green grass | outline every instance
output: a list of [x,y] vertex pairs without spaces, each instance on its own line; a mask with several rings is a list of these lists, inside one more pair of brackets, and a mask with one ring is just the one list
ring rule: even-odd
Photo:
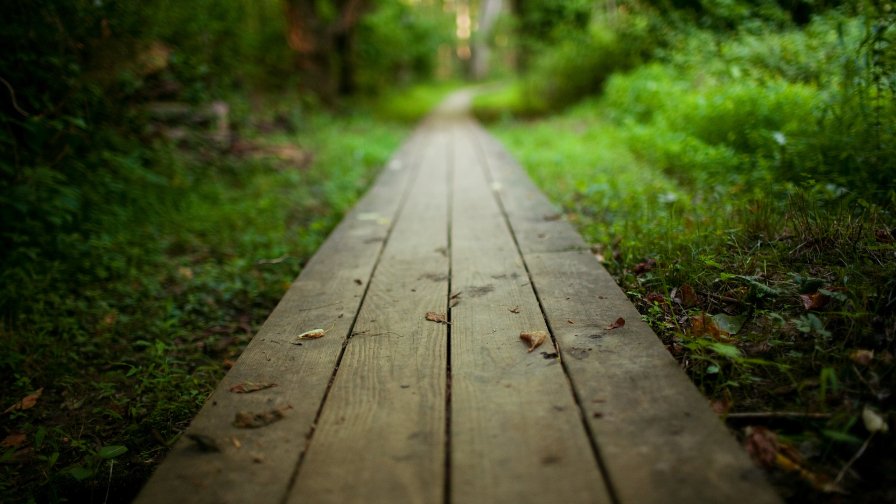
[[60,257],[42,256],[5,274],[4,299],[20,298],[20,302],[7,304],[0,334],[4,347],[0,362],[6,380],[0,398],[3,409],[38,389],[44,390],[33,408],[5,415],[5,435],[24,434],[24,442],[0,449],[0,501],[100,500],[109,488],[113,501],[130,499],[201,405],[203,401],[322,241],[371,181],[406,132],[408,127],[373,119],[367,113],[340,117],[300,108],[292,101],[265,104],[256,115],[244,104],[234,104],[243,119],[235,152],[221,153],[197,140],[183,150],[161,144],[153,147],[146,175],[154,179],[121,186],[121,198],[95,202],[77,236],[59,237],[79,245]]
[[[543,190],[560,205],[668,348],[719,412],[792,412],[825,415],[820,418],[731,420],[728,424],[742,436],[747,425],[769,426],[784,443],[801,453],[802,473],[776,466],[768,468],[783,495],[794,500],[829,499],[824,490],[869,436],[861,416],[866,407],[890,419],[896,412],[889,395],[896,383],[896,344],[894,208],[884,199],[871,203],[870,195],[787,171],[799,160],[780,161],[788,155],[775,133],[798,145],[795,152],[806,153],[817,146],[814,114],[821,109],[809,84],[703,76],[697,85],[687,71],[673,65],[653,65],[610,78],[604,95],[586,100],[561,114],[537,120],[510,120],[508,115],[491,126]],[[893,490],[885,475],[894,469],[892,437],[876,437],[839,486],[869,503]],[[855,174],[856,187],[865,187],[861,172]]]
[[410,124],[415,124],[435,108],[450,92],[459,88],[463,84],[454,80],[446,82],[432,82],[417,84],[407,88],[393,91],[375,101],[372,108],[375,115],[380,119]]

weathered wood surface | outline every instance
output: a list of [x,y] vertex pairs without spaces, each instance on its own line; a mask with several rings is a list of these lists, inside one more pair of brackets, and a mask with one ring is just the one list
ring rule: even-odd
[[[778,498],[612,280],[588,251],[585,243],[494,139],[463,114],[465,95],[457,95],[421,126],[395,156],[373,187],[325,242],[195,419],[186,433],[211,437],[222,451],[205,453],[185,437],[177,443],[138,498],[138,502],[290,502],[624,502],[778,502]],[[281,420],[252,430],[233,426],[237,412],[281,411]],[[545,343],[530,354],[518,335],[521,331],[549,330]],[[275,382],[279,386],[250,394],[229,393],[230,386],[246,382]],[[297,335],[315,328],[329,329],[324,337],[295,344]],[[425,320],[426,312],[444,313],[451,325]],[[625,317],[626,327],[610,331],[605,328],[618,317]]]

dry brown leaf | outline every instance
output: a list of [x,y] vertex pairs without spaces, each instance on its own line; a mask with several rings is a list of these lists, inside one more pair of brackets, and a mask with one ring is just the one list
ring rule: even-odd
[[711,315],[704,313],[700,315],[691,317],[691,321],[690,334],[697,336],[710,336],[715,339],[721,341],[730,341],[730,333],[720,328]]
[[233,422],[233,426],[239,428],[260,428],[271,424],[284,418],[284,411],[292,408],[289,405],[262,412],[251,412],[243,411],[236,414]]
[[538,347],[543,344],[549,334],[545,331],[529,331],[525,332],[521,332],[519,338],[528,344],[528,352],[531,352]]
[[765,427],[757,426],[751,426],[746,429],[745,449],[752,459],[758,464],[768,468],[774,467],[776,458],[780,447],[776,434]]
[[240,441],[236,436],[232,436],[230,439],[231,443],[235,448],[239,449],[242,447],[242,443]]
[[442,323],[448,325],[451,323],[447,321],[446,314],[434,312],[427,312],[425,315],[425,319],[431,321],[438,323]]
[[233,386],[229,388],[229,391],[233,393],[249,393],[258,391],[270,388],[277,386],[277,383],[267,383],[245,382]]
[[318,328],[301,333],[300,335],[296,337],[296,340],[317,339],[323,337],[327,332],[323,329]]
[[613,330],[615,329],[624,327],[626,322],[624,318],[620,317],[610,325],[607,328],[607,330]]
[[683,307],[688,308],[695,306],[699,304],[699,298],[691,285],[685,284],[678,289],[677,296],[673,294],[673,298],[680,303]]
[[511,313],[518,314],[520,313],[520,307],[518,306],[514,306],[516,307],[509,308],[509,310]]
[[634,267],[633,272],[636,275],[640,275],[647,272],[651,271],[656,265],[656,260],[652,258],[638,264]]
[[27,435],[24,433],[12,433],[5,437],[0,443],[0,447],[9,448],[16,448],[24,444],[27,439]]
[[803,305],[806,310],[819,310],[826,306],[830,300],[830,297],[820,292],[815,292],[813,293],[800,295]]
[[850,354],[850,359],[855,363],[863,366],[867,366],[873,361],[874,357],[874,350],[859,349],[855,349]]
[[33,408],[36,404],[37,400],[41,397],[44,389],[41,388],[28,395],[18,402],[9,407],[3,412],[4,414],[9,413],[13,411],[25,410]]

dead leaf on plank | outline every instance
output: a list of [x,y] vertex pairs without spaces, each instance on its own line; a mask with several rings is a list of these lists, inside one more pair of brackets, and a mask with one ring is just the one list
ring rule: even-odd
[[24,444],[27,439],[27,435],[24,433],[12,433],[5,437],[0,443],[0,447],[9,448],[16,448]]
[[460,297],[462,292],[458,292],[454,294],[452,294],[449,298],[449,308],[452,308],[456,306],[460,301]]
[[236,436],[232,436],[230,439],[231,443],[235,448],[239,449],[243,446],[242,445],[240,441]]
[[608,329],[606,330],[613,330],[615,329],[624,327],[626,322],[624,318],[620,317],[606,328]]
[[41,397],[44,389],[41,388],[26,396],[21,400],[8,408],[2,413],[6,414],[14,411],[25,410],[33,408],[36,404],[37,400]]
[[270,388],[277,386],[277,383],[267,383],[245,382],[233,386],[229,388],[229,391],[233,393],[249,393],[258,391]]
[[210,436],[201,434],[187,433],[187,438],[194,442],[200,451],[209,453],[214,452],[219,452],[221,451],[215,439]]
[[519,306],[515,306],[511,308],[509,308],[510,313],[519,314],[520,312],[520,308]]
[[448,325],[451,323],[447,321],[446,315],[442,313],[432,312],[427,312],[425,316],[425,320],[432,321],[438,323],[442,323]]
[[296,340],[317,339],[323,337],[327,332],[323,329],[314,329],[302,333],[298,336],[297,336]]
[[538,347],[543,344],[549,334],[545,331],[526,331],[520,333],[520,339],[528,344],[528,352],[532,353],[531,352]]
[[236,414],[233,422],[233,426],[239,428],[260,428],[271,424],[284,418],[284,412],[292,407],[287,405],[283,407],[261,412],[251,412],[243,411]]

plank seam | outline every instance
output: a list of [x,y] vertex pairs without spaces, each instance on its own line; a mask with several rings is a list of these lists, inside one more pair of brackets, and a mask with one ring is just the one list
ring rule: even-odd
[[[286,488],[280,504],[286,504],[298,479],[299,474],[312,442],[314,434],[332,388],[349,342],[352,338],[354,330],[370,289],[371,284],[396,224],[410,195],[410,191],[420,172],[418,166],[425,150],[423,146],[424,129],[428,128],[429,124],[424,124],[416,142],[420,143],[422,147],[416,147],[413,153],[413,162],[412,166],[415,171],[407,180],[401,194],[401,199],[381,245],[372,269],[346,336],[343,342],[334,368],[309,431],[306,435],[306,441]],[[385,165],[382,169],[389,169]]]
[[[575,387],[569,370],[563,357],[562,350],[556,339],[555,332],[548,317],[540,295],[505,207],[500,192],[493,189],[492,194],[500,210],[503,219],[510,233],[528,278],[531,287],[538,303],[542,316],[559,357],[560,363],[579,413],[581,423],[585,430],[590,443],[593,455],[603,478],[611,502],[615,504],[621,503],[602,456],[594,434],[587,419],[587,415],[580,396]],[[474,122],[468,121],[473,130],[471,135],[479,157],[484,175],[490,187],[495,188],[495,181],[492,175],[490,165],[480,138],[476,133],[479,131]],[[480,134],[488,134],[484,132]]]
[[451,305],[453,265],[452,242],[453,211],[454,155],[453,142],[456,132],[452,130],[452,137],[446,147],[446,156],[448,160],[446,174],[447,192],[447,241],[448,269],[447,318],[449,322],[446,329],[446,381],[445,410],[444,479],[443,503],[451,504],[451,410],[452,406],[451,397],[452,361],[451,363],[452,309]]

